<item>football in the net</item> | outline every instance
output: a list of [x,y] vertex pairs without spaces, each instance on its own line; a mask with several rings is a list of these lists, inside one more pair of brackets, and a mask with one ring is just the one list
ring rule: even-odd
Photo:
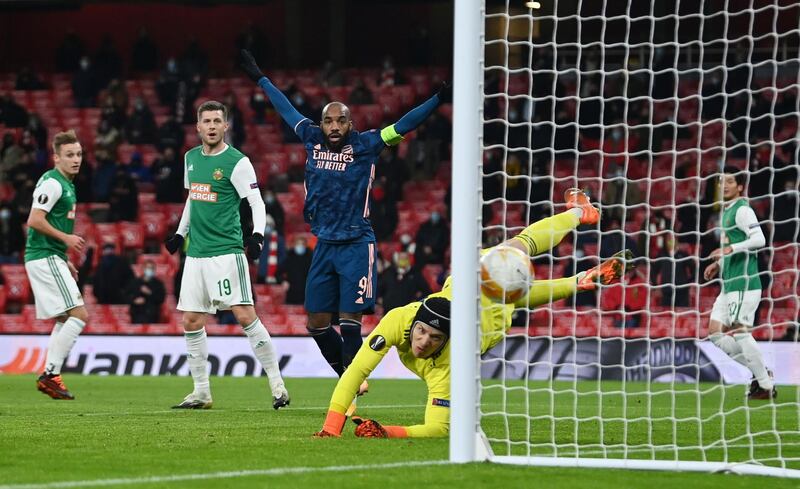
[[487,253],[481,257],[480,263],[481,277],[481,289],[483,294],[493,301],[501,303],[512,303],[523,297],[529,290],[533,275],[533,266],[529,257],[525,252],[511,246],[501,245],[493,248]]

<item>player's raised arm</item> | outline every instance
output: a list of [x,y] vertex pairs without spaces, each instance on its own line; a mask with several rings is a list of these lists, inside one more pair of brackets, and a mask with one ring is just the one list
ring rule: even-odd
[[450,84],[443,83],[436,94],[418,106],[412,109],[402,117],[395,123],[381,130],[381,137],[387,145],[396,145],[402,140],[404,135],[412,131],[422,124],[439,105],[447,101],[451,90]]
[[259,85],[266,94],[275,108],[287,124],[291,127],[296,130],[297,125],[306,118],[298,111],[294,107],[288,99],[264,74],[260,69],[251,53],[244,49],[241,51],[242,59],[241,68],[245,71],[249,78]]

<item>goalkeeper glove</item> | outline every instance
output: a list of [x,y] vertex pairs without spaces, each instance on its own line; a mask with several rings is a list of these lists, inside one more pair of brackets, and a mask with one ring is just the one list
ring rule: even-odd
[[254,260],[258,259],[261,253],[264,240],[263,235],[259,233],[255,233],[246,239],[246,247],[247,255],[250,259]]
[[442,81],[441,85],[436,94],[439,99],[439,104],[452,103],[452,87],[449,83]]
[[165,239],[164,243],[165,247],[170,254],[173,254],[183,246],[184,242],[184,237],[178,233],[172,235]]
[[265,76],[258,66],[254,58],[250,52],[245,49],[241,49],[241,56],[242,60],[240,66],[250,79],[257,83],[261,78]]
[[351,419],[357,426],[355,430],[355,434],[357,437],[378,438],[388,438],[388,433],[379,422],[369,419],[365,419],[355,416],[354,415]]

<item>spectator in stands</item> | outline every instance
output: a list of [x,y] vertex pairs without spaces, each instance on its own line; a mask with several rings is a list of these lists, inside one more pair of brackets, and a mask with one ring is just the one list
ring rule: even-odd
[[279,275],[282,283],[287,290],[286,299],[286,303],[298,305],[304,304],[305,298],[305,289],[306,281],[311,264],[312,256],[312,252],[308,249],[306,237],[299,236],[294,239],[293,247],[286,254],[286,259],[281,263]]
[[134,102],[133,109],[128,119],[125,132],[127,141],[132,144],[154,144],[156,141],[156,133],[157,129],[153,113],[141,97],[137,97]]
[[133,45],[131,57],[133,71],[142,72],[150,72],[157,70],[158,54],[158,48],[156,44],[150,36],[148,31],[145,27],[141,27],[137,38]]
[[369,217],[377,240],[379,242],[389,240],[394,233],[398,222],[397,202],[387,197],[385,190],[380,182],[376,181],[371,192],[372,198]]
[[38,75],[33,72],[30,67],[26,66],[21,68],[17,75],[15,86],[15,90],[42,90],[46,88],[45,84]]
[[98,147],[96,144],[95,149],[96,166],[92,181],[92,193],[97,202],[108,202],[108,199],[114,177],[117,171],[118,164],[112,154],[104,147]]
[[352,105],[361,105],[374,103],[373,97],[371,91],[366,86],[362,79],[357,79],[354,84],[352,91],[350,93],[348,102]]
[[266,123],[266,115],[269,104],[263,91],[255,89],[250,99],[250,107],[254,113],[254,123],[258,125],[262,125]]
[[11,181],[13,176],[11,172],[14,167],[21,161],[26,151],[22,147],[16,140],[13,133],[5,133],[3,137],[2,149],[0,149],[0,182]]
[[143,157],[139,151],[135,151],[131,156],[131,160],[124,168],[128,175],[133,179],[135,183],[148,183],[152,180],[151,169],[150,167],[144,164]]
[[190,79],[198,75],[203,79],[208,72],[208,55],[200,46],[197,39],[191,39],[186,49],[181,55],[178,61],[182,78],[186,80]]
[[267,214],[264,235],[264,242],[261,254],[258,261],[257,278],[258,283],[278,284],[278,268],[285,258],[286,253],[284,236],[276,227],[275,221],[271,215]]
[[93,292],[99,304],[128,304],[128,292],[131,281],[135,278],[130,265],[126,259],[115,252],[115,244],[107,241],[102,248],[102,254],[93,277]]
[[378,282],[378,301],[383,307],[385,313],[395,308],[423,298],[430,294],[431,290],[420,269],[411,263],[411,256],[406,252],[401,251],[394,253],[392,263],[380,276]]
[[10,127],[23,127],[27,125],[28,121],[28,112],[22,105],[18,104],[10,94],[4,94],[0,100],[0,124]]
[[40,117],[37,113],[31,113],[28,118],[28,122],[26,128],[26,130],[30,132],[36,143],[36,148],[47,150],[47,146],[48,130],[44,125]]
[[777,242],[797,242],[798,238],[798,190],[796,181],[788,180],[785,183],[781,193],[775,197],[773,214],[774,224],[774,229],[773,240]]
[[273,218],[277,232],[282,236],[285,232],[285,212],[280,202],[277,198],[274,191],[270,189],[265,189],[263,196],[265,204],[265,208],[267,215]]
[[72,73],[79,69],[81,59],[85,54],[85,49],[83,41],[79,38],[73,30],[70,29],[56,50],[55,61],[56,71],[63,73]]
[[400,75],[394,64],[393,58],[388,55],[384,57],[382,64],[381,72],[377,81],[379,86],[395,86],[403,83],[402,77]]
[[228,107],[228,120],[229,129],[225,134],[226,142],[235,148],[241,148],[246,139],[246,131],[243,114],[241,110],[238,106],[237,100],[235,96],[232,92],[227,92],[224,97],[223,102]]
[[26,182],[31,181],[36,182],[41,174],[43,172],[36,165],[33,152],[23,147],[23,151],[18,161],[7,172],[8,180],[11,182],[15,189],[17,189]]
[[319,72],[318,81],[322,87],[336,87],[344,85],[345,82],[343,73],[336,65],[333,61],[329,60],[324,63],[322,70]]
[[96,99],[99,92],[100,88],[95,71],[88,57],[83,56],[80,61],[78,70],[73,74],[72,85],[73,97],[78,108],[94,107],[96,104]]
[[20,256],[25,244],[25,234],[23,233],[22,220],[11,202],[5,201],[0,204],[0,263],[20,263]]
[[602,198],[603,207],[606,212],[608,217],[620,221],[627,218],[626,210],[633,206],[643,203],[642,197],[638,182],[627,180],[624,174],[623,167],[615,164],[609,167],[609,173],[603,187]]
[[450,233],[448,224],[442,218],[440,212],[436,210],[430,213],[430,218],[421,225],[418,231],[415,239],[416,245],[415,262],[418,266],[423,267],[428,264],[443,264],[445,253],[449,244],[449,237]]
[[135,324],[146,323],[160,323],[161,307],[165,300],[166,292],[164,284],[160,279],[156,277],[156,267],[153,261],[149,260],[144,263],[142,276],[132,280],[130,288],[130,312],[131,322]]
[[185,139],[185,133],[181,125],[174,116],[170,116],[158,129],[157,136],[157,146],[161,151],[165,151],[167,147],[170,148],[175,152],[179,152],[183,147]]
[[647,280],[648,273],[646,260],[640,260],[637,264],[633,274],[631,274],[623,290],[623,297],[624,309],[626,313],[625,328],[638,328],[641,324],[643,314],[650,306],[648,298],[649,292]]
[[162,155],[155,161],[151,167],[151,171],[155,185],[156,201],[160,203],[181,203],[185,201],[183,184],[184,168],[183,162],[177,158],[175,150],[171,147],[166,147],[163,151]]
[[505,200],[528,201],[528,189],[529,181],[528,176],[527,153],[519,151],[508,155],[505,164],[506,181],[505,184]]
[[678,248],[678,244],[673,235],[666,239],[665,247],[654,261],[651,270],[650,280],[653,285],[658,285],[661,292],[661,306],[689,307],[689,289],[688,285],[696,281],[695,269],[697,264],[694,258],[689,256],[686,252]]
[[[101,111],[101,121],[107,121],[113,127],[119,131],[121,136],[127,124],[127,107],[119,103],[118,98],[110,93],[108,93],[102,102]],[[125,98],[125,103],[127,103],[127,95]]]
[[109,219],[111,222],[122,221],[136,221],[138,216],[138,189],[134,180],[126,171],[124,167],[118,166],[114,176],[108,198],[109,206]]
[[410,141],[408,145],[408,151],[406,159],[410,173],[415,180],[430,180],[433,176],[436,169],[440,161],[440,145],[441,141],[433,138],[430,132],[426,121],[417,128],[417,137]]
[[98,85],[101,89],[106,87],[112,79],[117,78],[122,74],[122,63],[121,58],[114,44],[113,40],[110,35],[105,35],[102,40],[100,45],[94,57],[94,65],[96,69]]
[[408,253],[412,256],[415,256],[416,252],[416,244],[413,239],[411,235],[407,233],[403,233],[399,238],[399,241],[401,246],[400,250]]
[[185,124],[195,123],[194,102],[200,93],[204,84],[204,80],[200,74],[195,74],[190,78],[179,82],[176,96],[175,107],[175,114],[178,120]]
[[403,186],[409,179],[409,175],[408,168],[403,160],[398,157],[398,153],[397,146],[391,146],[384,149],[379,156],[376,166],[376,172],[375,176],[376,180],[381,182],[386,192],[386,198],[396,202],[403,200]]
[[[597,264],[595,258],[586,256],[583,249],[576,245],[573,256],[567,257],[564,261],[564,275],[569,276],[574,275],[580,272],[588,270]],[[565,300],[566,304],[578,307],[595,307],[598,302],[598,295],[597,291],[590,291],[584,293],[578,294]]]
[[122,134],[117,128],[113,126],[109,120],[105,119],[101,119],[99,123],[94,143],[95,151],[104,151],[111,155],[116,155],[118,147],[122,142]]
[[180,75],[177,61],[174,57],[170,57],[167,61],[156,83],[156,91],[161,105],[174,107],[177,99],[178,86],[180,81]]

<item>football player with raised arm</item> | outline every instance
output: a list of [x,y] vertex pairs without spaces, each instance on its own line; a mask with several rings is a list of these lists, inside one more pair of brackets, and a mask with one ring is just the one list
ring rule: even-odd
[[[378,156],[385,147],[398,144],[404,135],[418,127],[442,102],[450,88],[444,84],[439,92],[388,127],[360,132],[354,129],[349,108],[341,102],[331,102],[323,108],[319,126],[299,113],[285,96],[262,72],[249,52],[242,50],[243,69],[264,91],[285,122],[294,130],[306,148],[304,219],[310,224],[312,233],[318,238],[306,283],[305,308],[308,313],[307,329],[317,344],[323,356],[337,375],[341,376],[362,344],[361,329],[362,315],[372,313],[376,302],[377,258],[376,239],[369,220],[370,190],[375,174],[375,164]],[[334,314],[338,316],[341,334],[331,326]],[[368,388],[365,382],[360,388],[360,394]]]

